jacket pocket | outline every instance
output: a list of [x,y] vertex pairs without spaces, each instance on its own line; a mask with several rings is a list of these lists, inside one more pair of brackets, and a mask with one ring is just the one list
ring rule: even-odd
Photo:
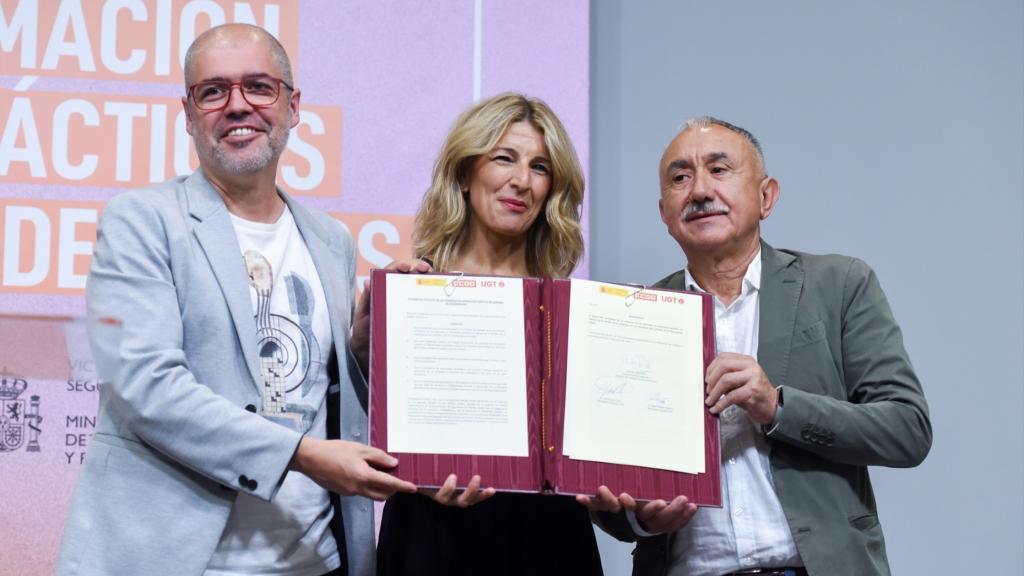
[[861,531],[867,531],[877,527],[879,523],[877,515],[870,513],[864,513],[851,516],[848,519],[851,526]]
[[872,513],[862,513],[849,516],[848,520],[851,527],[856,530],[859,537],[859,546],[867,553],[867,558],[873,565],[872,574],[889,575],[889,570],[886,555],[883,533],[877,515]]
[[825,339],[826,333],[825,324],[823,320],[819,320],[812,324],[802,328],[798,328],[793,338],[792,347],[795,348],[808,345]]

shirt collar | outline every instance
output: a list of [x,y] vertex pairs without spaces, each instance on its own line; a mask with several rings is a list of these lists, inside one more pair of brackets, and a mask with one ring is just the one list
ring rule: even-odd
[[[759,291],[761,280],[761,252],[760,247],[757,253],[749,265],[743,278],[743,285],[741,289],[741,295],[746,295],[754,291]],[[688,268],[684,270],[684,276],[685,280],[684,285],[686,290],[702,292],[706,292],[697,282],[695,278],[690,274]]]

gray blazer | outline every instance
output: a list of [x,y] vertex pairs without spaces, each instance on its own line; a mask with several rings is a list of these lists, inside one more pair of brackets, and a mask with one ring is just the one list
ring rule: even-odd
[[[119,376],[102,388],[97,425],[80,476],[65,529],[57,573],[90,575],[139,574],[201,575],[216,547],[239,490],[269,501],[279,488],[301,435],[259,416],[257,333],[243,258],[225,204],[199,170],[193,175],[113,198],[102,214],[86,294],[89,315],[94,318],[108,316],[124,321],[120,349],[93,336],[94,355],[121,357]],[[365,380],[352,372],[348,346],[355,264],[352,240],[340,222],[302,207],[282,193],[316,266],[327,299],[334,342],[332,380],[327,399],[329,436],[365,442],[367,421]],[[366,498],[333,496],[338,544],[349,575],[371,575],[374,571],[373,512]]]
[[[875,275],[863,261],[839,255],[820,256],[775,249],[762,242],[762,281],[760,291],[759,362],[774,386],[783,386],[783,406],[777,427],[769,435],[774,485],[800,554],[810,575],[859,576],[890,573],[868,472],[867,466],[912,467],[923,461],[931,446],[932,434],[927,405],[903,344],[902,335]],[[622,515],[599,514],[597,520],[606,530],[622,540],[638,541],[634,556],[634,575],[668,574],[672,535],[638,539]],[[684,288],[681,270],[656,284],[668,288]]]

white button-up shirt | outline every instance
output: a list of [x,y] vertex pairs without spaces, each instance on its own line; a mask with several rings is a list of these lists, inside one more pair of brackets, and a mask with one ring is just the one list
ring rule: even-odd
[[[740,407],[732,406],[720,415],[719,424],[721,443],[723,495],[722,508],[701,507],[692,520],[678,532],[672,546],[670,576],[715,576],[753,567],[803,566],[780,503],[774,490],[767,442],[759,426]],[[719,352],[732,352],[756,357],[758,349],[759,307],[759,291],[761,279],[761,256],[760,251],[746,270],[740,296],[727,307],[715,297],[716,344]],[[685,285],[687,290],[704,291],[687,271]]]

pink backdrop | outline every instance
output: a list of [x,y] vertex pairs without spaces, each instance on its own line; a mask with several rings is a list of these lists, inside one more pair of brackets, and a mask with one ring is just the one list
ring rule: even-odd
[[[293,0],[0,0],[0,314],[79,315],[84,311],[82,295],[98,217],[106,201],[118,192],[189,172],[195,164],[180,116],[181,56],[194,36],[216,22],[241,21],[256,23],[275,33],[292,56],[304,114],[281,161],[282,185],[308,205],[330,211],[350,228],[359,252],[359,275],[408,253],[412,219],[444,135],[457,114],[476,99],[510,89],[546,99],[566,125],[586,170],[589,158],[589,3],[585,0],[547,2],[540,0],[379,1]],[[0,437],[0,518],[0,575],[51,574],[70,494],[93,427],[98,396],[88,366],[82,366],[77,343],[44,344],[53,334],[29,334],[23,326],[0,319]],[[589,267],[584,260],[576,275],[585,276]]]

